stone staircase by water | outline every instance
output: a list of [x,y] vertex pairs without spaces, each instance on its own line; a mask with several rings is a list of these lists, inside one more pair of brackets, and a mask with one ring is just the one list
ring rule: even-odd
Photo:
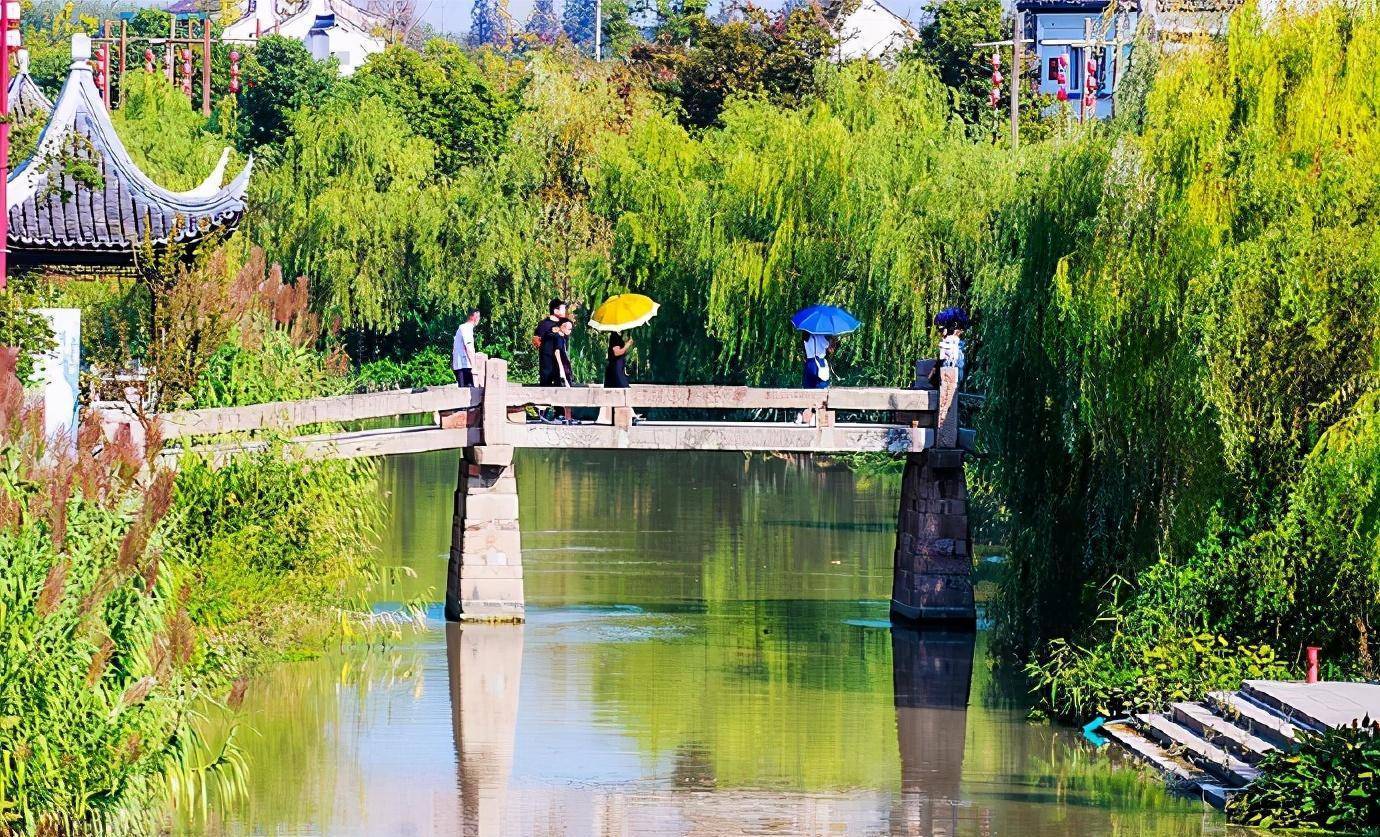
[[1312,684],[1271,681],[1245,681],[1238,692],[1214,692],[1201,702],[1172,703],[1166,712],[1142,714],[1104,724],[1099,731],[1141,760],[1159,769],[1178,788],[1222,808],[1228,796],[1251,782],[1257,775],[1256,763],[1273,749],[1291,747],[1301,731],[1316,731],[1351,723],[1355,718],[1380,718],[1380,685],[1357,683],[1325,682]]

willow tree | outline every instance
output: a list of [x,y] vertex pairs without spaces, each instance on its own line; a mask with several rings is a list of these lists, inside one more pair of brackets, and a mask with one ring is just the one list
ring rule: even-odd
[[[1351,469],[1358,485],[1375,482],[1373,448],[1361,443],[1336,446],[1317,464],[1319,442],[1375,390],[1380,279],[1380,122],[1374,90],[1380,89],[1380,17],[1373,6],[1326,9],[1265,20],[1249,5],[1233,15],[1227,39],[1163,57],[1135,134],[1097,131],[1050,150],[1032,190],[1002,218],[1007,264],[979,282],[987,402],[982,421],[990,471],[1011,513],[1012,566],[1001,600],[1005,623],[1030,644],[1059,634],[1087,640],[1103,583],[1115,575],[1131,580],[1135,598],[1119,603],[1120,627],[1159,638],[1206,629],[1286,647],[1307,640],[1354,653],[1377,613],[1373,553],[1365,554],[1380,525],[1372,512],[1317,492],[1323,476]],[[1353,534],[1320,538],[1321,506],[1346,522]],[[1352,450],[1358,458],[1345,467],[1337,463]],[[1358,435],[1374,424],[1356,420]]]
[[796,379],[799,349],[788,318],[799,307],[818,302],[842,305],[860,317],[864,328],[844,341],[840,369],[847,382],[909,383],[913,361],[929,352],[929,321],[937,309],[962,298],[982,269],[991,216],[1013,185],[1013,165],[998,149],[968,143],[948,117],[944,90],[926,67],[910,66],[891,72],[862,64],[819,69],[818,99],[798,108],[777,107],[752,98],[731,99],[721,127],[693,137],[666,115],[650,118],[611,140],[601,158],[598,206],[617,222],[612,273],[623,285],[652,294],[664,305],[650,345],[657,378],[784,383]]
[[280,262],[288,276],[309,278],[313,305],[325,321],[366,336],[391,333],[417,306],[424,280],[423,267],[436,262],[437,230],[444,216],[444,191],[435,182],[436,148],[429,140],[413,135],[405,121],[392,107],[375,96],[351,100],[338,96],[318,109],[299,111],[291,119],[292,132],[277,163],[256,177],[253,205],[262,208],[252,217],[251,234],[273,261]]

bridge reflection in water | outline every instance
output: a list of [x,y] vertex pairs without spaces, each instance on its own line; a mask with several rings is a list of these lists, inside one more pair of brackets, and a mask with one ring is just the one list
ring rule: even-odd
[[956,833],[962,820],[978,817],[985,835],[989,812],[964,806],[960,791],[967,730],[967,716],[976,635],[972,632],[935,630],[925,631],[894,627],[890,630],[893,659],[893,686],[901,767],[901,797],[892,810],[891,835],[944,835]]
[[[518,833],[628,833],[630,825],[640,832],[647,830],[646,815],[669,816],[677,821],[676,834],[689,825],[691,833],[712,833],[715,823],[737,830],[753,820],[790,820],[790,833],[825,833],[851,821],[860,833],[874,833],[878,824],[872,802],[865,799],[850,816],[850,801],[835,794],[821,795],[765,790],[714,788],[712,777],[680,776],[672,789],[607,793],[588,810],[592,823],[566,822],[569,812],[555,800],[524,800],[521,812],[509,803],[519,710],[524,630],[513,626],[452,623],[445,625],[449,688],[457,773],[458,831],[466,837],[486,837]],[[892,628],[893,692],[900,763],[900,793],[892,801],[888,834],[927,837],[967,833],[990,834],[990,812],[963,801],[960,793],[975,642],[974,632]]]

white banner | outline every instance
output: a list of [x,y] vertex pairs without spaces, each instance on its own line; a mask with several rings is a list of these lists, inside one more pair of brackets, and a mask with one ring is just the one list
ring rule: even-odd
[[56,344],[55,348],[38,359],[35,377],[43,392],[45,412],[45,432],[50,438],[62,431],[75,443],[79,389],[80,357],[80,327],[81,313],[79,309],[35,309],[47,318],[53,331]]

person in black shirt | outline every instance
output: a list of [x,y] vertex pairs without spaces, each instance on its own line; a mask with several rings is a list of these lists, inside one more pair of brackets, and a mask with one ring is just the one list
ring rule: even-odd
[[548,316],[539,322],[534,332],[534,343],[539,351],[539,386],[561,386],[560,371],[557,366],[556,357],[558,342],[555,338],[555,333],[566,314],[567,306],[562,300],[551,300]]
[[626,354],[632,347],[633,341],[624,339],[620,333],[612,332],[609,337],[604,383],[604,388],[628,388],[630,384],[626,369]]
[[[567,304],[559,299],[551,299],[548,308],[548,316],[540,321],[534,330],[533,344],[539,351],[539,386],[561,386],[561,375],[557,365],[556,353],[558,347],[556,331],[559,324],[565,317],[567,310]],[[538,418],[546,422],[554,420],[554,412],[548,407],[538,409]]]
[[[573,321],[567,318],[562,318],[551,336],[556,346],[555,353],[556,366],[559,377],[558,386],[569,387],[574,386],[573,368],[568,351],[570,337],[573,332]],[[573,408],[566,407],[564,411],[563,424],[580,424],[573,417]]]

